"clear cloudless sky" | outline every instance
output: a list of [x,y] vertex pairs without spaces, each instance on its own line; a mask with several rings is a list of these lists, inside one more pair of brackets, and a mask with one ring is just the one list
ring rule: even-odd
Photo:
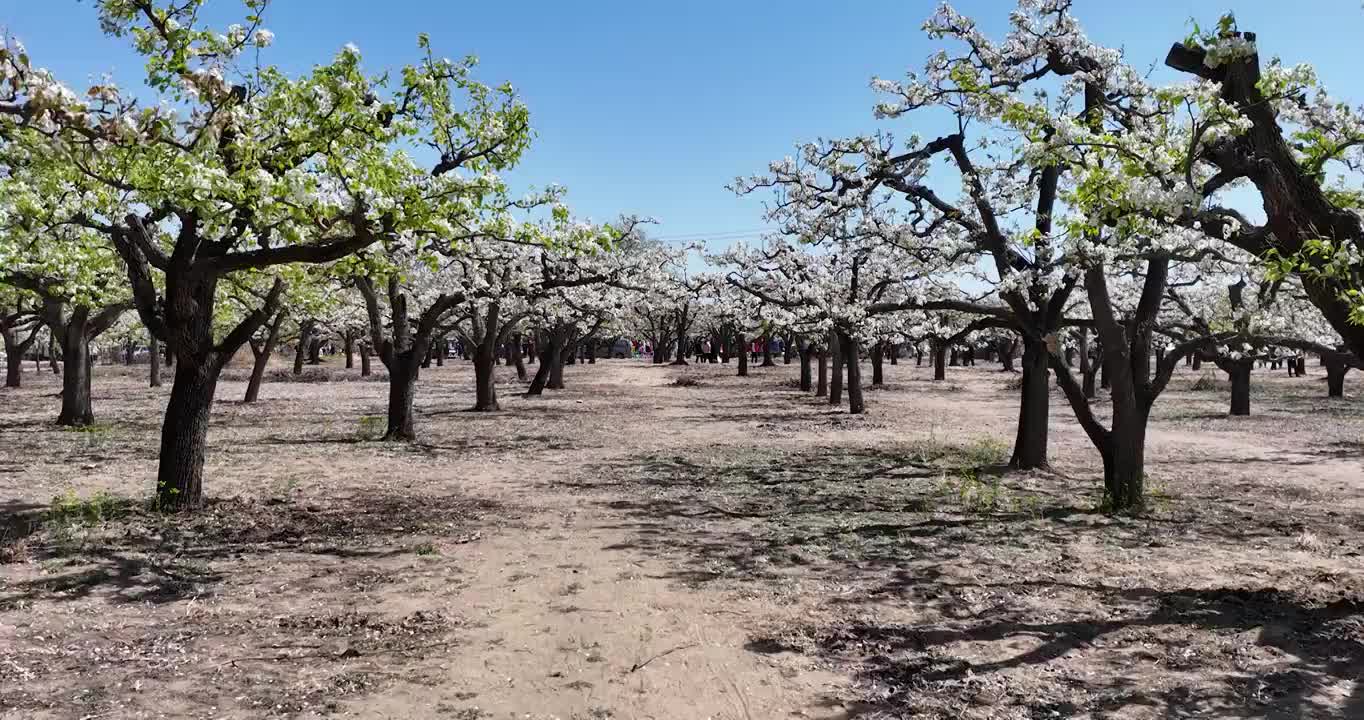
[[[795,142],[888,128],[903,137],[913,131],[904,121],[878,122],[871,115],[876,96],[867,87],[871,76],[899,77],[936,49],[919,28],[937,5],[929,0],[727,0],[527,0],[503,3],[456,0],[274,0],[264,17],[277,42],[261,57],[296,73],[329,58],[346,42],[356,43],[372,71],[398,67],[416,58],[415,35],[428,31],[438,54],[480,56],[479,79],[490,84],[512,81],[529,107],[537,138],[524,161],[510,177],[520,188],[555,183],[569,187],[568,203],[582,216],[606,222],[623,212],[651,216],[661,222],[651,233],[663,238],[714,238],[711,248],[763,227],[760,197],[738,198],[724,188],[735,176],[762,172],[770,161],[790,154]],[[1280,55],[1287,63],[1312,62],[1335,97],[1364,103],[1363,43],[1364,13],[1358,0],[1142,0],[1076,0],[1074,8],[1092,39],[1123,48],[1134,65],[1154,67],[1157,79],[1175,79],[1159,65],[1170,43],[1188,34],[1190,17],[1207,26],[1228,9],[1236,13],[1241,29],[1258,32],[1262,56]],[[72,0],[0,0],[0,25],[27,44],[32,58],[78,89],[107,71],[126,89],[138,84],[142,66],[122,41],[100,35],[91,3]],[[998,38],[1014,3],[1005,0],[963,0],[955,5]],[[212,17],[228,20],[241,14],[237,0],[209,0]]]

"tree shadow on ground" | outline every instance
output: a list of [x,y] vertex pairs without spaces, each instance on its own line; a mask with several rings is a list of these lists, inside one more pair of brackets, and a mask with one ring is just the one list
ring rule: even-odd
[[[1247,564],[1240,570],[1250,576],[1275,577],[1279,587],[1195,587],[1177,573],[1162,586],[1114,569],[1113,560],[1157,553],[1194,556],[1275,544],[1287,549],[1304,528],[1328,519],[1361,535],[1364,518],[1338,507],[1256,487],[1212,484],[1191,498],[1153,498],[1156,509],[1143,517],[1110,517],[1093,511],[1097,481],[1049,474],[996,474],[1000,448],[922,444],[891,448],[815,447],[790,453],[727,447],[718,455],[647,455],[605,465],[579,488],[602,491],[601,503],[622,514],[631,539],[604,549],[643,552],[667,560],[666,577],[684,583],[782,600],[793,584],[819,604],[808,621],[786,621],[753,634],[749,648],[758,653],[801,653],[852,671],[857,681],[852,697],[830,699],[872,717],[960,717],[963,707],[1017,710],[1021,717],[1101,717],[1125,707],[1146,706],[1163,717],[1288,718],[1364,717],[1364,683],[1350,686],[1364,671],[1364,579],[1320,575],[1287,562],[1266,572]],[[1224,509],[1245,496],[1255,498],[1253,515]]]
[[57,570],[29,580],[0,584],[0,611],[43,600],[64,602],[96,596],[115,603],[163,603],[212,593],[213,587],[231,578],[215,561],[237,561],[251,557],[269,558],[289,553],[371,561],[412,552],[404,543],[414,538],[458,535],[493,513],[502,513],[494,502],[460,496],[413,493],[409,494],[371,494],[309,502],[278,498],[251,500],[231,498],[209,500],[199,512],[180,515],[159,513],[145,503],[122,499],[108,500],[97,516],[55,512],[54,508],[0,506],[0,528],[24,528],[2,541],[12,561],[32,561]]

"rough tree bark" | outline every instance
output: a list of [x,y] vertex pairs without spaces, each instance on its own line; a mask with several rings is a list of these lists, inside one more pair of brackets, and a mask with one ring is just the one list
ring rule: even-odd
[[1250,416],[1251,396],[1250,378],[1254,363],[1250,360],[1218,360],[1217,365],[1224,371],[1228,373],[1231,389],[1229,414],[1233,416]]
[[162,386],[161,375],[161,354],[158,340],[154,336],[149,339],[149,387],[155,388]]
[[253,403],[257,401],[264,374],[278,339],[279,332],[285,313],[281,311],[274,314],[273,319],[269,322],[266,337],[260,340],[253,337],[249,340],[248,344],[253,355],[253,366],[251,375],[245,392],[243,403]]
[[57,424],[65,426],[85,426],[94,422],[91,394],[92,359],[89,348],[90,341],[108,329],[130,308],[130,304],[120,303],[95,310],[82,306],[73,307],[67,313],[66,301],[50,295],[44,299],[42,312],[44,320],[52,334],[60,344],[63,360],[62,385],[62,405]]
[[512,334],[510,344],[510,350],[512,358],[514,362],[518,380],[523,382],[527,380],[527,371],[522,352],[522,334],[518,332]]
[[[16,309],[16,311],[8,314],[0,313],[0,337],[2,337],[6,358],[6,387],[19,388],[22,382],[22,365],[24,356],[34,344],[38,337],[42,326],[35,314],[23,309]],[[20,339],[26,329],[28,336]]]
[[934,372],[934,381],[946,380],[946,360],[947,348],[945,343],[939,340],[935,340],[931,342]]
[[865,407],[860,378],[859,346],[847,333],[839,332],[839,344],[843,357],[843,362],[847,370],[846,390],[848,394],[849,414],[860,414],[864,412]]
[[829,392],[828,375],[828,354],[825,347],[821,345],[816,352],[818,360],[818,366],[816,390],[815,397],[827,397]]
[[1044,339],[1024,336],[1019,418],[1013,453],[1008,466],[1017,469],[1032,469],[1046,467],[1047,455],[1050,395],[1049,385],[1048,354]]
[[302,374],[308,351],[311,346],[315,325],[315,321],[311,319],[306,319],[300,325],[299,334],[295,351],[292,373],[297,376]]
[[882,342],[878,342],[873,347],[871,352],[872,374],[872,386],[883,386],[883,360],[884,346]]
[[798,351],[800,363],[800,390],[809,392],[812,388],[811,349],[809,343],[803,343]]
[[830,405],[837,406],[842,403],[843,377],[843,365],[845,356],[837,333],[831,331],[829,340],[830,350],[832,357],[832,366],[828,399]]
[[503,329],[501,325],[501,311],[499,302],[489,302],[480,315],[470,319],[471,333],[465,335],[465,342],[473,344],[473,358],[475,373],[475,387],[476,393],[475,404],[470,410],[477,412],[493,412],[501,410],[496,393],[496,369],[499,350],[503,348]]
[[465,299],[462,294],[440,294],[420,313],[414,326],[409,312],[407,296],[395,275],[387,280],[390,337],[384,335],[385,324],[380,314],[377,291],[369,277],[358,278],[355,283],[365,301],[371,342],[388,371],[389,386],[386,429],[382,439],[386,441],[410,442],[416,440],[413,404],[422,362],[428,357],[432,338],[443,333],[441,323],[449,312]]

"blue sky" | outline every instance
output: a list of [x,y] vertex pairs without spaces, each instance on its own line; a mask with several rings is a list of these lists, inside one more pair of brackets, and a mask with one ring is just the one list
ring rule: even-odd
[[[359,45],[371,70],[400,66],[416,57],[415,34],[428,31],[438,52],[453,57],[473,53],[482,58],[478,77],[487,83],[513,82],[529,106],[539,138],[511,179],[520,185],[564,184],[575,212],[604,221],[624,212],[653,216],[662,223],[652,233],[663,238],[715,237],[712,247],[763,227],[759,198],[737,198],[723,187],[736,175],[759,172],[802,140],[889,128],[904,136],[912,130],[902,122],[877,123],[870,112],[875,96],[866,87],[872,74],[896,78],[935,49],[918,29],[936,3],[912,0],[788,0],[781,2],[610,0],[501,3],[419,0],[275,0],[265,19],[278,38],[264,59],[298,71],[330,57],[346,41]],[[1224,10],[1234,10],[1243,29],[1259,32],[1261,53],[1315,64],[1334,96],[1364,102],[1359,46],[1364,15],[1358,0],[1249,1],[1235,2],[1075,0],[1075,10],[1092,38],[1126,48],[1133,63],[1158,65],[1170,43],[1186,34],[1190,16],[1210,25]],[[34,59],[76,86],[108,70],[126,87],[136,84],[142,67],[120,42],[100,35],[91,4],[67,0],[0,0],[0,23],[26,43]],[[965,0],[955,5],[990,29],[1002,28],[1013,3],[1002,0]],[[235,0],[211,0],[215,13],[236,12]]]

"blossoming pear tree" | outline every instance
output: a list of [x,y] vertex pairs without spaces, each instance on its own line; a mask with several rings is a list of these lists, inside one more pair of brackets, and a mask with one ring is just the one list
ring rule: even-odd
[[[160,504],[173,510],[200,505],[209,411],[222,367],[277,310],[285,283],[276,282],[257,308],[224,334],[215,332],[219,284],[233,274],[293,264],[334,262],[379,242],[412,244],[421,233],[441,233],[443,218],[480,200],[482,177],[516,158],[528,143],[527,113],[508,86],[492,89],[471,78],[473,62],[435,59],[424,36],[418,39],[426,56],[394,78],[366,73],[357,47],[347,44],[330,60],[295,78],[274,66],[243,62],[243,51],[270,45],[274,37],[259,26],[267,0],[247,0],[247,24],[217,32],[199,24],[202,1],[102,0],[96,6],[102,28],[127,39],[146,60],[146,90],[169,101],[147,107],[109,81],[93,86],[80,98],[9,43],[1,57],[6,141],[24,145],[81,191],[111,196],[110,206],[73,212],[68,222],[102,234],[122,258],[139,317],[175,356],[175,376],[163,427],[157,485]],[[436,161],[423,166],[405,148],[424,145],[436,148]]]
[[[1364,118],[1359,109],[1329,96],[1310,64],[1289,65],[1276,58],[1262,62],[1255,33],[1240,31],[1232,15],[1223,16],[1211,30],[1196,30],[1172,46],[1165,59],[1166,65],[1194,77],[1193,81],[1160,90],[1165,112],[1182,132],[1174,136],[1153,135],[1146,151],[1178,157],[1185,181],[1176,187],[1183,196],[1165,216],[1188,227],[1198,223],[1204,230],[1258,257],[1278,273],[1298,275],[1303,291],[1358,358],[1364,358],[1364,196],[1354,176],[1364,158]],[[1262,202],[1266,222],[1258,225],[1236,206],[1233,190],[1251,186]]]
[[39,316],[40,301],[36,295],[12,286],[0,284],[0,334],[6,359],[6,373],[5,388],[19,388],[22,383],[22,364],[25,356],[39,339],[42,326]]
[[67,426],[85,426],[94,422],[91,394],[91,342],[114,325],[132,306],[120,259],[100,234],[66,221],[66,216],[77,208],[99,203],[98,198],[77,188],[47,164],[25,155],[24,149],[8,143],[1,152],[10,171],[0,182],[0,282],[36,295],[39,316],[61,347],[63,362],[62,406],[56,423]]

